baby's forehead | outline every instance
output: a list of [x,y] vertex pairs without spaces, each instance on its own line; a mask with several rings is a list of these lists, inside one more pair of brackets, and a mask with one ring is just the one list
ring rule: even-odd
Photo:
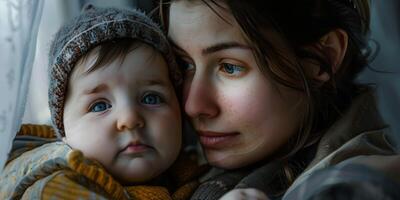
[[[116,62],[118,65],[116,66],[122,65],[129,56],[133,56],[131,54],[136,52],[141,53],[145,51],[150,53],[146,54],[147,60],[150,61],[157,56],[161,57],[164,63],[166,63],[166,61],[160,52],[151,46],[141,41],[129,38],[123,38],[104,42],[89,51],[78,59],[74,66],[75,75],[86,75],[98,69],[111,66],[109,64]],[[135,60],[143,60],[144,58],[140,57],[136,57]]]
[[75,64],[74,68],[72,73],[76,72],[76,75],[86,75],[98,69],[105,67],[110,67],[109,63],[111,63],[115,61],[123,62],[125,55],[129,52],[121,52],[124,51],[120,49],[118,53],[115,49],[109,49],[111,50],[107,53],[105,49],[108,46],[104,46],[101,44],[90,50],[87,54],[82,55]]
[[75,65],[69,80],[69,85],[85,86],[85,84],[96,82],[97,83],[110,81],[116,77],[120,77],[120,80],[124,80],[127,82],[136,82],[140,85],[174,85],[171,80],[167,63],[161,54],[156,55],[157,51],[152,48],[145,48],[141,45],[139,49],[135,49],[124,55],[115,56],[111,59],[108,59],[106,63],[104,60],[99,60],[102,55],[100,54],[99,48],[94,49],[88,53],[85,57],[80,58],[78,62]]
[[99,55],[100,46],[97,46],[86,54],[80,58],[78,60],[75,64],[74,66],[73,73],[76,71],[80,74],[82,74],[88,72],[90,68],[94,66],[94,65],[98,59]]

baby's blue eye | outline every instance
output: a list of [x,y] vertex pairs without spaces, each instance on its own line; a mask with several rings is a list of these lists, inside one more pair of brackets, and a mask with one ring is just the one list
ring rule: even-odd
[[147,94],[145,95],[144,95],[141,101],[141,103],[145,104],[154,105],[155,105],[163,103],[163,100],[159,95],[155,94]]
[[238,75],[245,70],[244,68],[238,65],[236,65],[228,63],[223,63],[221,64],[222,69],[221,70],[226,73],[230,75]]
[[91,111],[89,112],[101,112],[111,108],[112,106],[109,104],[103,101],[99,101],[101,102],[97,102],[92,105],[89,110]]

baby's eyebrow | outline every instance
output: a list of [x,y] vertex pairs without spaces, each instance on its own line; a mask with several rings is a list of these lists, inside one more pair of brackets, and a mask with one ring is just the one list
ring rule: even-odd
[[[98,93],[109,90],[110,89],[108,85],[102,83],[93,88],[85,89],[82,92],[83,95],[88,95]],[[168,85],[165,81],[156,79],[147,79],[149,80],[145,80],[138,82],[139,84],[147,86],[156,86],[165,87]]]
[[167,84],[166,85],[165,81],[157,79],[147,79],[149,80],[145,80],[141,83],[144,85],[149,86],[166,86]]
[[86,95],[97,93],[110,89],[109,88],[106,84],[100,84],[93,88],[83,90],[83,92],[82,93]]

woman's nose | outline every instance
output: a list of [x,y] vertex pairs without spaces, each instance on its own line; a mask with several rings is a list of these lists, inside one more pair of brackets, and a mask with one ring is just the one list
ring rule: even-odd
[[184,86],[184,106],[186,114],[191,118],[213,118],[219,114],[219,109],[215,87],[214,88],[213,83],[205,79],[193,77],[192,81],[185,81]]
[[117,119],[118,117],[117,124],[117,129],[120,131],[127,130],[131,130],[139,128],[143,128],[145,125],[145,121],[138,109],[133,106],[128,107],[117,113]]

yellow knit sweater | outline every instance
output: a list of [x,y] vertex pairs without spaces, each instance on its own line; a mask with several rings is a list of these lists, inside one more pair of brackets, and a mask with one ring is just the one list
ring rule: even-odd
[[[123,186],[110,175],[98,162],[86,159],[80,151],[71,149],[62,142],[51,142],[38,147],[32,146],[32,150],[26,152],[8,162],[0,177],[0,199],[14,198],[31,199],[124,199],[169,200],[167,199],[179,200],[189,199],[191,195],[198,185],[197,178],[208,169],[204,166],[199,166],[193,161],[182,155],[168,171],[169,177],[173,177],[175,183],[177,183],[177,187],[170,191],[165,187],[149,185],[127,186]],[[28,135],[43,138],[55,138],[55,134],[50,126],[42,125],[23,125],[17,135],[24,136]],[[50,152],[57,155],[57,157],[51,157]]]

